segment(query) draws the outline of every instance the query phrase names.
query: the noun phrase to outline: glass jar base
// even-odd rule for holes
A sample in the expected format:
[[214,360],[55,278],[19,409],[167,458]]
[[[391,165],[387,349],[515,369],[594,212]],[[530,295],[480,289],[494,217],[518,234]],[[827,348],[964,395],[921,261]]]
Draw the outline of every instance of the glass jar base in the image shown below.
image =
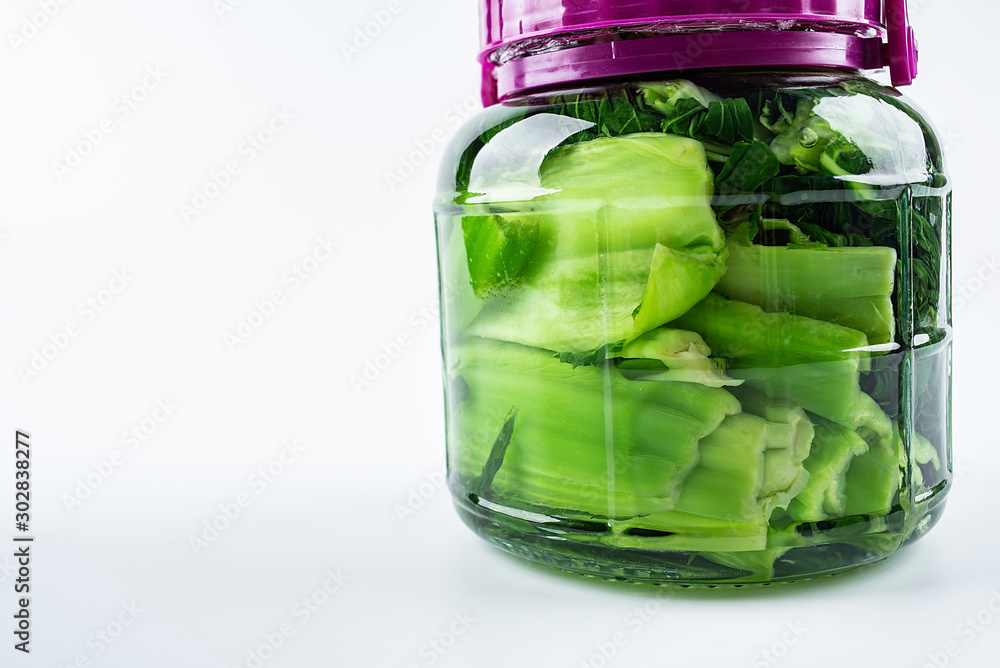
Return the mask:
[[461,519],[482,538],[509,553],[528,560],[564,571],[613,581],[667,585],[719,587],[788,583],[830,576],[883,560],[927,533],[938,521],[944,506],[946,488],[942,485],[908,512],[899,507],[887,516],[843,518],[837,522],[803,523],[768,536],[768,549],[724,552],[704,550],[664,548],[670,536],[629,537],[629,547],[618,545],[613,523],[564,521],[513,509],[507,509],[469,494],[454,494],[454,500]]

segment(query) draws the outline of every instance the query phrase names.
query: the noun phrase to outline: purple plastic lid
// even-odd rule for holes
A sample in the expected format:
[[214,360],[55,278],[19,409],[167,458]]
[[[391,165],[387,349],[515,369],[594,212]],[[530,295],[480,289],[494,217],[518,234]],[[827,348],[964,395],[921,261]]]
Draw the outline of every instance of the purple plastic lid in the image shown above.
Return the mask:
[[[860,70],[889,67],[894,86],[909,85],[917,73],[917,44],[908,19],[906,0],[481,0],[483,100],[488,105],[520,91],[578,81],[651,72],[709,68],[803,66],[846,68]],[[539,48],[517,53],[525,42]],[[615,33],[632,32],[629,39],[619,39]],[[582,34],[586,39],[568,41]]]

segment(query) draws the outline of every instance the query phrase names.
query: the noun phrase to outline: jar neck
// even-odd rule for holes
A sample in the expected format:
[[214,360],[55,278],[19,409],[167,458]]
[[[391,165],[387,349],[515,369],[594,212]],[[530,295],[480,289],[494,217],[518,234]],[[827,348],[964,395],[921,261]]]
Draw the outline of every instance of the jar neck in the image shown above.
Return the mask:
[[818,88],[843,85],[848,82],[866,78],[866,72],[844,68],[833,68],[792,66],[777,68],[718,68],[677,72],[654,72],[588,81],[574,81],[560,85],[512,93],[504,98],[503,102],[519,107],[544,105],[551,104],[553,100],[604,98],[610,89],[635,89],[643,84],[653,84],[683,78],[709,90],[742,91],[776,88]]

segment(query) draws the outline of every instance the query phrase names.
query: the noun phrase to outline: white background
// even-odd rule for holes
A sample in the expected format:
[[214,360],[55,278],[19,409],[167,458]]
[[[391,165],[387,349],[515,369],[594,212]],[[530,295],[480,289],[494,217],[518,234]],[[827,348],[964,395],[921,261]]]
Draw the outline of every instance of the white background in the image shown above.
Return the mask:
[[[30,657],[13,651],[12,527],[0,531],[0,666],[252,667],[251,654],[286,622],[292,634],[262,666],[386,666],[902,666],[992,666],[1000,649],[1000,581],[995,513],[1000,471],[996,430],[996,308],[1000,280],[992,281],[1000,235],[996,217],[997,3],[924,0],[912,6],[923,55],[921,76],[910,92],[935,120],[947,144],[956,191],[954,265],[956,295],[955,442],[958,478],[943,521],[928,537],[887,563],[824,581],[770,588],[668,592],[592,581],[536,568],[492,549],[462,526],[438,480],[444,463],[431,201],[442,134],[451,135],[478,95],[476,2],[402,0],[387,27],[349,58],[342,48],[387,1],[233,0],[223,15],[211,0],[140,3],[117,0],[65,1],[47,23],[16,46],[10,41],[40,9],[41,0],[5,0],[0,11],[0,401],[0,430],[7,445],[0,460],[0,519],[12,525],[13,430],[30,431],[34,445],[33,642]],[[371,385],[357,392],[350,379],[401,334],[409,343]],[[284,297],[271,316],[233,351],[225,338],[277,289]],[[241,170],[189,221],[181,210],[232,160]],[[190,540],[243,494],[244,508],[218,537],[195,550]],[[112,129],[68,174],[53,167],[107,119]],[[295,117],[250,159],[247,137],[267,128],[277,109]],[[289,440],[300,449],[270,482],[255,475],[280,455]],[[64,342],[35,376],[18,372],[51,342]],[[325,261],[307,261],[322,238],[339,246]],[[283,278],[298,265],[316,269],[299,286]],[[474,619],[450,644],[455,615]],[[344,583],[329,597],[320,588],[337,572]],[[322,602],[306,619],[300,600],[312,596]],[[771,664],[759,653],[774,647],[786,655]],[[141,442],[122,439],[133,428],[150,432]],[[408,169],[413,172],[391,186],[385,174]],[[103,292],[123,270],[127,285]],[[977,631],[964,620],[977,615],[988,622]],[[177,408],[156,412],[158,400]],[[452,645],[440,654],[429,642]]]

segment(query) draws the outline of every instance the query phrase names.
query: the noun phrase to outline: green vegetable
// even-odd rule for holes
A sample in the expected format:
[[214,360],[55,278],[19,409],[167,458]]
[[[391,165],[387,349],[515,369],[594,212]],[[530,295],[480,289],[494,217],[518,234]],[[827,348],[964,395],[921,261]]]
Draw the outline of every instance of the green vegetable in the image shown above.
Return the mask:
[[897,428],[892,437],[872,447],[864,454],[854,457],[846,474],[845,501],[844,511],[849,515],[885,515],[891,510],[896,501],[902,478],[900,463],[902,445]]
[[621,347],[620,351],[608,353],[609,358],[623,359],[616,367],[626,378],[644,380],[691,382],[700,383],[710,387],[717,387],[741,385],[742,381],[732,379],[725,374],[724,363],[711,358],[711,350],[697,333],[661,327],[656,329]]
[[625,526],[665,531],[674,535],[661,541],[662,547],[672,549],[761,550],[766,546],[767,522],[759,497],[763,482],[765,449],[767,445],[768,425],[766,420],[752,415],[740,414],[727,417],[718,428],[700,442],[698,449],[700,458],[697,466],[684,481],[674,510],[638,517]]
[[736,142],[751,142],[754,138],[754,124],[753,113],[745,99],[741,98],[722,99],[687,81],[678,81],[662,84],[643,86],[647,103],[666,117],[662,122],[662,131],[705,141],[711,154],[719,156],[724,160]]
[[847,505],[847,474],[854,458],[867,453],[869,444],[856,432],[820,418],[815,424],[815,435],[809,457],[805,461],[805,467],[809,474],[808,482],[804,490],[791,501],[787,513],[793,520],[814,522],[845,515]]
[[862,332],[822,321],[786,313],[766,313],[758,306],[726,298],[712,293],[672,323],[679,328],[699,332],[715,354],[734,360],[733,368],[772,367],[831,361],[849,361],[859,364],[868,354],[862,350],[868,346],[868,339]]
[[[912,320],[904,318],[899,335],[906,341],[918,333],[936,330],[939,325],[937,312],[944,278],[942,274],[942,222],[946,216],[945,178],[942,172],[940,147],[928,125],[892,95],[880,90],[864,89],[865,95],[849,99],[805,90],[800,98],[780,95],[766,105],[760,120],[780,133],[770,145],[783,164],[794,164],[800,172],[825,175],[835,178],[829,189],[846,188],[846,195],[827,201],[797,203],[784,211],[814,239],[832,246],[883,246],[900,250],[900,261],[912,275],[912,301],[917,312]],[[929,188],[892,188],[875,186],[884,174],[892,174],[901,183],[920,184]],[[820,137],[814,146],[804,147],[798,134],[811,128]],[[819,184],[790,181],[788,190],[819,189]],[[911,239],[898,239],[898,230],[910,227]],[[787,108],[795,104],[796,115],[789,120]],[[901,111],[887,114],[887,108]],[[858,86],[847,87],[852,93]]]
[[523,216],[518,217],[492,215],[488,216],[466,216],[462,221],[470,278],[476,297],[483,298],[510,285],[519,278],[538,239],[539,222]]
[[[448,466],[473,480],[492,479],[488,489],[477,489],[479,496],[523,508],[527,505],[562,509],[597,517],[632,517],[673,509],[683,482],[698,462],[698,442],[719,427],[725,417],[741,411],[739,402],[726,391],[693,383],[629,381],[610,366],[572,368],[546,351],[502,342],[482,340],[455,347],[457,363],[452,378],[462,378],[467,389],[452,405],[449,432],[454,444]],[[502,448],[502,463],[496,463]]]
[[859,371],[868,369],[867,337],[861,332],[830,323],[785,313],[766,313],[759,307],[712,294],[672,324],[677,327],[700,333],[716,355],[730,359],[730,374],[765,392],[769,397],[790,399],[807,410],[852,429],[863,427],[879,435],[891,432],[890,421],[873,399],[860,390]]
[[895,320],[891,298],[893,293],[896,262],[895,250],[883,247],[853,248],[799,248],[755,245],[745,246],[730,242],[727,272],[716,288],[723,295],[759,306],[769,312],[785,312],[842,325],[866,333],[869,344],[883,344],[894,341]]
[[[482,472],[479,476],[471,485],[473,492],[478,496],[488,495],[493,485],[496,475],[503,463],[512,438],[518,412],[516,405],[510,410],[505,419],[502,427],[490,450],[489,456],[483,467]],[[468,400],[468,385],[463,385],[466,393],[462,401]]]
[[[913,249],[904,246],[905,254],[899,256],[896,266],[912,272],[912,300],[915,311],[912,326],[913,332],[933,332],[939,328],[938,306],[944,279],[941,269],[944,261],[941,247],[942,225],[946,217],[943,201],[938,197],[910,197],[904,190],[899,200],[864,200],[853,196],[842,201],[806,203],[780,211],[781,215],[787,215],[813,239],[832,246],[869,247],[874,246],[900,250],[899,225],[907,219],[912,227],[909,243]],[[911,329],[909,321],[904,321],[897,335],[903,340],[911,338],[906,331]],[[898,304],[898,284],[893,296],[893,302]],[[789,188],[798,187],[790,183]]]
[[[515,282],[500,295],[487,300],[470,330],[473,335],[510,341],[561,352],[590,353],[608,344],[628,341],[683,314],[711,290],[724,273],[726,253],[723,236],[710,206],[713,179],[700,144],[694,140],[659,134],[644,134],[600,139],[561,148],[544,161],[540,175],[542,187],[552,193],[533,199],[531,212],[522,215],[538,224],[538,236],[526,267]],[[493,266],[493,255],[482,260],[470,257],[469,265]]]
[[782,108],[779,121],[774,122],[765,115],[760,121],[774,131],[781,130],[771,143],[770,147],[781,164],[795,166],[801,173],[823,171],[828,174],[837,176],[861,174],[870,170],[872,165],[866,156],[857,146],[831,127],[829,121],[813,112],[817,105],[817,100],[805,97],[798,100],[795,116],[789,119],[787,110]]
[[747,413],[731,415],[713,432],[699,442],[699,463],[684,481],[674,510],[641,517],[626,523],[627,527],[661,531],[671,534],[658,542],[658,546],[667,549],[690,549],[736,551],[754,551],[766,548],[769,517],[776,508],[784,508],[806,485],[808,478],[803,462],[808,454],[814,431],[804,412],[788,404],[769,403],[762,409],[777,422]]
[[804,408],[852,430],[866,430],[879,437],[884,437],[891,432],[891,422],[874,399],[860,390],[857,361],[843,360],[808,364],[797,364],[770,369],[766,368],[735,368],[736,362],[730,373],[735,378],[746,380],[748,385],[762,390],[771,397],[794,400]]
[[574,96],[561,102],[554,111],[576,119],[589,121],[594,125],[591,129],[574,135],[567,143],[575,143],[592,140],[601,136],[614,137],[628,134],[649,132],[659,130],[662,120],[657,111],[649,106],[646,96],[636,93],[629,89],[614,92],[608,91],[601,93],[590,92]]
[[912,446],[914,459],[918,464],[926,465],[930,465],[937,469],[941,469],[941,460],[936,449],[930,440],[918,433],[914,433]]
[[746,574],[741,577],[737,577],[727,581],[736,584],[743,582],[754,583],[767,582],[773,580],[775,573],[775,563],[788,552],[788,547],[780,547],[749,551],[715,552],[708,552],[704,554],[705,557],[723,565],[739,569]]
[[764,103],[759,120],[762,126],[775,135],[783,134],[789,130],[796,118],[798,99],[791,96],[779,93]]
[[752,143],[737,142],[716,179],[716,197],[714,201],[714,208],[720,220],[728,227],[734,227],[742,223],[748,223],[759,218],[761,205],[767,200],[767,195],[758,191],[780,172],[780,165],[773,151],[762,141],[753,141]]
[[789,502],[803,490],[808,481],[809,475],[803,464],[810,452],[814,434],[813,424],[803,409],[786,400],[768,398],[763,393],[745,386],[733,391],[741,402],[744,411],[767,419],[769,423],[769,432],[764,464],[764,480],[759,498],[763,504],[765,516],[769,517],[775,510],[787,508]]
[[682,102],[692,101],[697,102],[701,108],[707,108],[711,102],[720,102],[724,99],[710,91],[687,80],[676,80],[654,84],[647,84],[641,87],[647,104],[664,116],[676,116],[678,104]]
[[734,144],[733,151],[720,172],[716,182],[720,193],[732,193],[744,195],[756,191],[779,173],[780,167],[777,157],[768,145],[760,141],[740,142]]

